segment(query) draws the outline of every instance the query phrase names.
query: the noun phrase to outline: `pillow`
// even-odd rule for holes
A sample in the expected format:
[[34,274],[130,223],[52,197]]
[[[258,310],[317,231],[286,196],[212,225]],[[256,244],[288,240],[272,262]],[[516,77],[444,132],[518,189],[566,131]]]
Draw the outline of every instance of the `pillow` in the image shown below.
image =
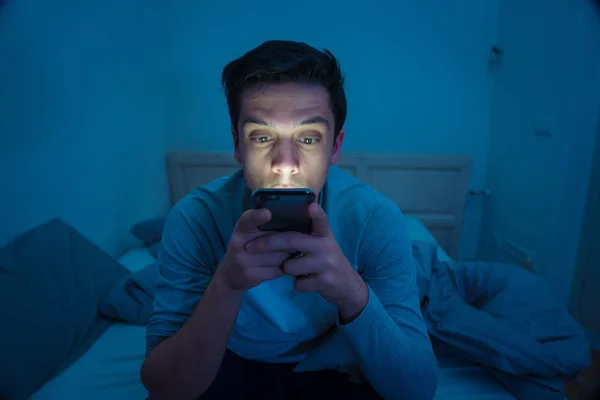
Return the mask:
[[162,237],[162,234],[165,222],[165,218],[161,217],[157,218],[147,219],[137,223],[130,228],[130,232],[146,246],[150,246],[160,242]]
[[0,363],[0,399],[27,399],[43,384],[64,370],[88,350],[94,342],[110,325],[110,321],[99,316],[97,310],[100,301],[115,282],[130,272],[98,247],[60,219],[54,219],[20,235],[0,252],[0,320],[4,326],[0,330],[0,349],[4,362]]
[[157,289],[158,275],[158,262],[155,262],[140,270],[119,280],[108,293],[101,303],[99,309],[100,313],[105,316],[134,325],[145,326],[148,322],[152,309],[154,297]]

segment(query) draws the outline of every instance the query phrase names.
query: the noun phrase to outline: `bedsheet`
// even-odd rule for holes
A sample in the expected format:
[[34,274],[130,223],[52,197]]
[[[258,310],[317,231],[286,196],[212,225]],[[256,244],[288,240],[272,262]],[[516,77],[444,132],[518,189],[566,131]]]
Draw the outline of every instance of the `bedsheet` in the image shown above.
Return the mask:
[[564,395],[564,380],[575,376],[590,364],[589,345],[582,330],[569,314],[566,308],[554,295],[549,285],[540,277],[517,266],[484,262],[454,263],[453,267],[434,258],[432,244],[424,242],[413,242],[413,252],[419,268],[418,279],[423,315],[433,342],[444,346],[456,355],[482,366],[485,372],[494,377],[517,397],[525,399],[562,399]]
[[60,375],[43,386],[37,393],[32,396],[30,400],[79,400],[83,399],[96,400],[128,400],[143,399],[147,398],[147,393],[140,380],[140,370],[145,354],[145,327],[133,326],[122,324],[115,324],[108,329],[98,340],[87,353]]
[[452,355],[443,355],[436,351],[436,355],[438,359],[439,372],[438,379],[438,388],[435,397],[436,400],[495,400],[516,399],[498,381],[488,374],[479,366]]

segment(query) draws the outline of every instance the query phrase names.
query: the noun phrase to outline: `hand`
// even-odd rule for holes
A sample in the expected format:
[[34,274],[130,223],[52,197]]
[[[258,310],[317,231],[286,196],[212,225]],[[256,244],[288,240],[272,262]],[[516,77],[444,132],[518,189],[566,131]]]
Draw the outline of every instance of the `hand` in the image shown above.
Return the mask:
[[258,285],[264,281],[274,279],[284,275],[281,266],[284,260],[290,256],[289,252],[278,250],[250,253],[245,250],[246,243],[256,238],[273,234],[258,230],[259,226],[269,221],[271,217],[270,211],[266,209],[251,209],[242,214],[235,226],[225,255],[215,274],[216,278],[229,289],[237,291],[244,291]]
[[316,202],[309,205],[309,212],[312,222],[312,231],[310,235],[294,232],[275,233],[271,235],[254,238],[246,244],[247,251],[251,254],[259,254],[271,252],[284,252],[290,254],[300,251],[304,253],[303,257],[286,259],[283,264],[283,271],[288,275],[296,277],[294,285],[296,290],[304,292],[317,292],[325,299],[338,306],[342,319],[351,319],[362,311],[368,300],[368,288],[362,278],[352,267],[339,247],[330,228],[326,214]]

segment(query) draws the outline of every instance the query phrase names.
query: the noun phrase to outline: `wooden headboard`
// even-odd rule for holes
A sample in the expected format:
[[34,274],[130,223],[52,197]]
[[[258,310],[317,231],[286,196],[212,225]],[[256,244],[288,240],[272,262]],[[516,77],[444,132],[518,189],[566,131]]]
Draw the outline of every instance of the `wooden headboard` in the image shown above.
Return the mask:
[[[342,155],[339,166],[363,182],[370,185],[396,203],[404,214],[417,217],[431,233],[450,257],[456,259],[459,251],[463,214],[468,193],[472,162],[471,157],[459,155],[421,155],[362,153],[347,153]],[[232,173],[240,168],[231,153],[172,152],[167,155],[167,169],[172,205],[195,187]]]

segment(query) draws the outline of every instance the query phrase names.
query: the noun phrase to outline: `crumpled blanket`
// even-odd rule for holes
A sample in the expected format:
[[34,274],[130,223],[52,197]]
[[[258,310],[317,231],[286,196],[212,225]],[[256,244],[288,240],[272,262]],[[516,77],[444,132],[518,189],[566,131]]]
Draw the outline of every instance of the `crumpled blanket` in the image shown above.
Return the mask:
[[422,310],[432,341],[448,347],[461,357],[481,365],[485,370],[500,381],[518,399],[564,398],[564,379],[572,378],[591,363],[590,347],[584,332],[571,316],[564,305],[554,296],[549,285],[540,277],[520,267],[506,264],[481,262],[457,262],[451,263],[439,261],[436,255],[436,243],[413,241],[413,255],[418,268],[418,283]]

